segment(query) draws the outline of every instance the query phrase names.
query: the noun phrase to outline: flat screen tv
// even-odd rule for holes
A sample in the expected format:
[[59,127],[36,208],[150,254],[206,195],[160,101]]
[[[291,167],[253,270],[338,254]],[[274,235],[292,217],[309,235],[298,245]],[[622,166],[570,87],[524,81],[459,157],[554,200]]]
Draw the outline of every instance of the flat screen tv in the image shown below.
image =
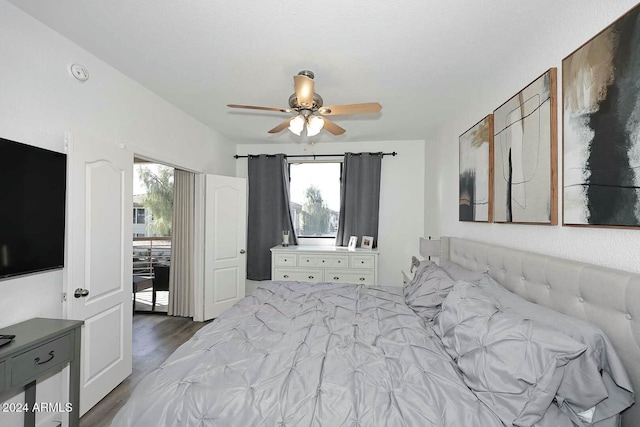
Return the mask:
[[0,279],[61,268],[64,267],[66,167],[67,160],[64,154],[0,138]]

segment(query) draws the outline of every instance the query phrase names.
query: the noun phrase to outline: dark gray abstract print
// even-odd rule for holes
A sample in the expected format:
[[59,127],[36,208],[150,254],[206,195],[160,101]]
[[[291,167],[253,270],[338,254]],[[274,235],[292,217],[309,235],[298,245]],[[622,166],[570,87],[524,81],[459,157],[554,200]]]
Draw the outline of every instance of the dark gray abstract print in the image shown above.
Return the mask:
[[568,225],[587,225],[640,227],[640,8],[636,7],[613,24],[563,60],[564,184],[564,223]]
[[459,137],[459,221],[466,221],[485,222],[490,221],[490,149],[493,130],[493,118],[490,114]]

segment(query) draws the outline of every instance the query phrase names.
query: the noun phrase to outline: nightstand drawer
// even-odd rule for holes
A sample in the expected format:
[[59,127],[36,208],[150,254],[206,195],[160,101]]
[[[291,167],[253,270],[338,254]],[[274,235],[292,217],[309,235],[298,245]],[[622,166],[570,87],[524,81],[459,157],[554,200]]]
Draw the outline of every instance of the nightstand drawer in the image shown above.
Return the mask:
[[11,387],[17,386],[37,377],[43,372],[56,365],[71,361],[72,337],[70,333],[12,358],[11,361]]
[[274,271],[272,280],[279,281],[291,281],[314,282],[323,282],[323,270],[315,269],[289,269],[279,268]]
[[286,266],[293,267],[297,266],[296,258],[297,258],[295,254],[275,254],[274,259],[274,265],[279,266]]
[[348,268],[349,260],[348,255],[299,255],[299,266],[303,267],[310,266],[308,267],[335,268]]
[[351,257],[351,268],[375,268],[375,255],[355,255]]
[[0,362],[0,393],[4,391],[6,387],[5,376],[5,362],[3,361],[4,362]]
[[375,285],[375,276],[374,272],[370,271],[352,272],[354,271],[328,270],[325,273],[325,281],[329,282],[350,283],[368,285]]

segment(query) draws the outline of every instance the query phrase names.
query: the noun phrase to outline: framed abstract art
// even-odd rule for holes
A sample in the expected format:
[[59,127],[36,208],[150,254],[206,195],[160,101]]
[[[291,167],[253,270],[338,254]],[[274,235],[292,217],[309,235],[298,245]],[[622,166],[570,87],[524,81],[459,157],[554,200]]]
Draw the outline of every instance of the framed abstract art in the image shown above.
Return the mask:
[[492,199],[491,182],[491,172],[493,129],[493,115],[489,115],[459,136],[459,221],[490,222],[492,215],[491,203]]
[[568,56],[562,61],[563,79],[563,224],[581,226],[620,227],[640,227],[640,21],[640,7],[635,7]]
[[493,221],[503,223],[516,223],[557,225],[557,115],[556,68],[551,68],[494,111],[493,190]]

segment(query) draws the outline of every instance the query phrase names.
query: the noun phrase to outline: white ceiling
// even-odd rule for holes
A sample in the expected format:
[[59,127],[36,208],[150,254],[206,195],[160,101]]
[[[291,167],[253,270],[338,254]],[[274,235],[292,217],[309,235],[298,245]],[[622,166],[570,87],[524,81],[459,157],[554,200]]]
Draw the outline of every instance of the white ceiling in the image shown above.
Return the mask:
[[284,114],[228,109],[224,104],[231,103],[285,107],[293,88],[292,76],[304,68],[315,72],[316,90],[328,105],[380,101],[383,111],[376,115],[335,116],[334,121],[348,131],[338,138],[324,131],[312,141],[365,141],[425,139],[475,93],[488,75],[519,60],[511,46],[526,46],[532,36],[544,45],[545,37],[553,37],[545,28],[571,24],[576,19],[575,10],[588,5],[594,14],[599,0],[403,0],[324,0],[320,1],[272,0],[108,0],[9,0],[15,5],[236,143],[293,142],[301,140],[286,130],[274,136],[266,132],[286,118]]

